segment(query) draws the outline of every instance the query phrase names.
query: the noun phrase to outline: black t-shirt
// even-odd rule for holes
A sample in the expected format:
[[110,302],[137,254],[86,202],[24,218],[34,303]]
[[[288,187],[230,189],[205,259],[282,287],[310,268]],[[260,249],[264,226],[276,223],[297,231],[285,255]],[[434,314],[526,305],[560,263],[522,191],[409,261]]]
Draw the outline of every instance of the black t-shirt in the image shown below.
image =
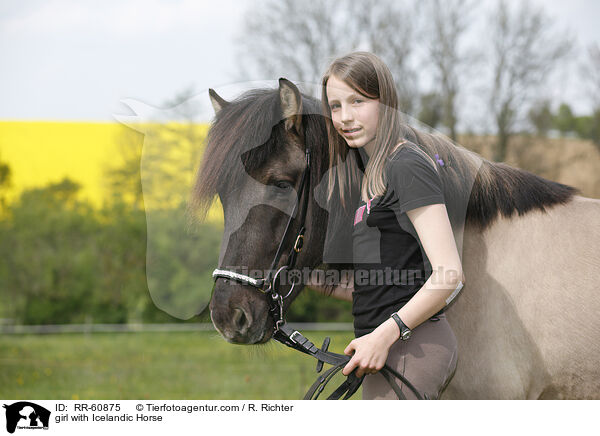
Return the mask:
[[386,193],[382,196],[377,196],[366,203],[361,200],[355,214],[353,234],[354,278],[353,308],[355,337],[369,333],[402,307],[423,285],[432,273],[431,265],[423,249],[417,234],[406,212],[425,205],[445,203],[441,179],[431,160],[420,152],[410,147],[418,147],[411,143],[406,143],[388,157],[385,167]]

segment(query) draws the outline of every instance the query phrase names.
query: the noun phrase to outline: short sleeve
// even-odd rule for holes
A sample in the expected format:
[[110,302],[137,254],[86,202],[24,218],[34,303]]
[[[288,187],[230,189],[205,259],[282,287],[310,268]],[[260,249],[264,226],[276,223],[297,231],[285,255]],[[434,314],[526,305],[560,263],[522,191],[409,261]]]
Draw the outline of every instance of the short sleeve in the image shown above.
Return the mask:
[[395,206],[396,212],[403,213],[416,208],[432,204],[445,203],[441,178],[429,159],[417,151],[407,149],[403,149],[390,159],[387,168],[387,178],[388,188],[393,190],[399,202]]

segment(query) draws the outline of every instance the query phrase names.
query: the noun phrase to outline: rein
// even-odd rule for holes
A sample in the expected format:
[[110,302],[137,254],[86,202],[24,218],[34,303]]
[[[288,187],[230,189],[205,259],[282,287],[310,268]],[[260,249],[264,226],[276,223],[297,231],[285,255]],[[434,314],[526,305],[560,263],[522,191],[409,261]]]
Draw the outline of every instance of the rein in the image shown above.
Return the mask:
[[[352,357],[328,351],[330,337],[326,338],[321,348],[316,347],[313,343],[298,331],[286,324],[283,315],[284,299],[288,297],[300,280],[293,282],[291,288],[284,297],[276,288],[276,280],[283,270],[290,270],[294,268],[297,258],[303,247],[305,225],[310,189],[310,154],[308,146],[305,151],[306,166],[301,179],[296,203],[288,221],[282,238],[268,272],[267,277],[258,279],[224,269],[215,269],[212,274],[215,281],[219,278],[224,278],[236,281],[242,284],[251,286],[265,294],[269,307],[269,311],[275,323],[274,339],[287,346],[309,355],[317,359],[317,373],[321,372],[324,362],[333,366],[319,376],[305,395],[304,399],[317,399],[329,381],[350,361]],[[399,399],[407,399],[394,379],[395,376],[410,389],[419,400],[424,398],[411,383],[403,376],[386,364],[379,372],[383,375]],[[337,400],[344,395],[342,399],[347,400],[358,390],[364,378],[355,376],[356,367],[348,377],[327,399]],[[291,224],[299,206],[301,207],[300,218],[300,227],[293,246],[289,253],[287,264],[281,267],[273,274],[274,269],[279,263],[283,250],[284,243],[291,229]]]

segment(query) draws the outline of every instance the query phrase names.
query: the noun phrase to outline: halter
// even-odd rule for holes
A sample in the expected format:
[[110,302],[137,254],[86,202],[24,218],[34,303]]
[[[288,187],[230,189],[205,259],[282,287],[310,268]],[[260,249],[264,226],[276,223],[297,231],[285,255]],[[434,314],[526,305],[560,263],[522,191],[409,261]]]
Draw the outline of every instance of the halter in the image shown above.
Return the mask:
[[[274,339],[289,347],[310,355],[317,359],[317,372],[321,372],[324,362],[333,365],[315,381],[303,399],[316,399],[333,376],[349,362],[350,356],[335,353],[328,351],[330,339],[327,337],[320,349],[298,331],[286,324],[283,315],[284,299],[290,295],[298,282],[294,282],[285,297],[276,290],[276,281],[282,271],[294,269],[298,253],[302,251],[304,239],[305,225],[310,189],[310,152],[308,146],[305,150],[306,166],[302,176],[295,205],[289,219],[275,255],[265,278],[253,278],[249,276],[225,269],[215,269],[212,274],[215,281],[219,278],[226,278],[242,284],[251,286],[265,294],[269,305],[269,311],[275,322]],[[281,258],[284,242],[290,231],[293,217],[301,204],[300,221],[300,227],[293,246],[289,253],[287,264],[281,267],[273,274]],[[330,395],[327,399],[338,399],[344,395],[343,399],[348,399],[357,391],[365,376],[357,377],[354,370],[340,386]],[[404,383],[415,395],[419,399],[424,399],[413,385],[403,376],[387,365],[380,370],[400,400],[406,398],[392,376],[396,377]]]
[[[304,239],[306,215],[307,213],[310,188],[310,153],[308,148],[305,149],[306,166],[303,172],[295,205],[289,219],[275,255],[268,270],[267,277],[257,279],[249,276],[224,269],[215,269],[212,274],[215,281],[219,278],[226,278],[247,285],[252,286],[266,295],[269,306],[269,311],[275,322],[275,332],[278,332],[280,326],[285,322],[283,318],[283,311],[284,299],[288,297],[299,282],[292,283],[292,287],[285,296],[281,295],[276,288],[276,281],[283,270],[293,270],[297,259],[297,255],[302,251]],[[300,223],[300,227],[293,246],[289,253],[287,264],[281,267],[273,274],[274,270],[278,265],[282,255],[284,242],[290,231],[292,221],[301,202]]]

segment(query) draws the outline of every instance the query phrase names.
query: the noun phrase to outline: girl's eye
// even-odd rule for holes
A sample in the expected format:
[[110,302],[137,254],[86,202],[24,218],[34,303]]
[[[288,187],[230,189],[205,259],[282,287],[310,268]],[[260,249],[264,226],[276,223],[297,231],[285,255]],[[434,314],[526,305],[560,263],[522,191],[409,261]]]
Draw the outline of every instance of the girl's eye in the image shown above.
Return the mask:
[[337,104],[332,104],[331,106],[330,104],[330,109],[332,109],[332,110],[337,108],[339,105]]
[[360,99],[355,99],[354,102],[356,103],[360,103],[364,100]]

